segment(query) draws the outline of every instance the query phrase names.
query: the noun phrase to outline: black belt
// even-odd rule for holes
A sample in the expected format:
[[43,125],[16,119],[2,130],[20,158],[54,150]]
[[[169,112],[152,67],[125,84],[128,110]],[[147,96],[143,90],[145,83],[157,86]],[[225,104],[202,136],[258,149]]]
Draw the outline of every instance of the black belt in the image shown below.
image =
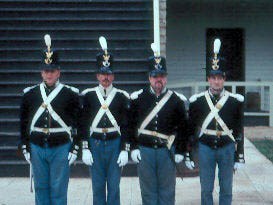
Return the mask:
[[56,137],[50,137],[52,136],[48,137],[44,136],[36,137],[31,136],[30,142],[41,147],[55,147],[60,146],[69,142],[70,142],[70,141],[69,137],[57,138],[59,137],[54,138]]
[[153,136],[149,136],[145,135],[147,136],[141,134],[138,139],[138,143],[143,146],[157,149],[158,148],[165,148],[167,144],[167,140],[161,139]]
[[138,144],[141,146],[157,149],[162,148],[166,148],[166,145],[164,144],[155,144],[143,143]]
[[222,139],[218,139],[217,141],[216,137],[213,141],[213,139],[208,139],[208,136],[203,136],[205,137],[201,137],[199,141],[204,145],[208,146],[213,149],[223,148],[225,146],[231,143],[235,143],[227,136],[224,141],[222,137]]
[[119,137],[119,134],[100,134],[102,133],[97,134],[93,133],[91,137],[92,138],[99,140],[107,141],[109,140],[113,140]]

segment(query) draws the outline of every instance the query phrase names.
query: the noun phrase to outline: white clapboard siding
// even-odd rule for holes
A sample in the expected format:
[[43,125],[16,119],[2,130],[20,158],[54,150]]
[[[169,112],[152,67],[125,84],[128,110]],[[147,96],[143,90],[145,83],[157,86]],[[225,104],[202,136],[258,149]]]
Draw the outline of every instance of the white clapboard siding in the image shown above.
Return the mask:
[[249,4],[234,4],[230,5],[224,2],[220,4],[210,3],[205,3],[201,4],[195,3],[190,4],[184,3],[176,7],[185,7],[178,12],[167,10],[167,63],[169,71],[169,81],[173,82],[186,81],[188,82],[204,80],[205,70],[200,69],[205,67],[206,33],[206,28],[241,28],[245,29],[245,77],[246,81],[273,81],[273,75],[272,73],[273,69],[273,3],[269,1],[256,1],[255,3]]

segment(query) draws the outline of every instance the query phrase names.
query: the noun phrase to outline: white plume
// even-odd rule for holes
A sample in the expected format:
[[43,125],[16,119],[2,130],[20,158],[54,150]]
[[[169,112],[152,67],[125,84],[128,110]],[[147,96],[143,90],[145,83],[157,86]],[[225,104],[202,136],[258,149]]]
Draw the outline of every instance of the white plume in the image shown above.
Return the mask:
[[217,54],[218,54],[221,46],[221,43],[220,39],[215,39],[214,42],[214,53]]
[[158,49],[159,48],[157,48],[155,43],[151,43],[151,48],[153,51],[155,56],[158,57],[159,52]]
[[51,38],[49,34],[46,34],[44,37],[45,43],[47,47],[50,47],[51,45]]
[[101,36],[100,38],[99,36],[99,41],[101,46],[103,50],[107,50],[107,42],[105,38],[106,37]]

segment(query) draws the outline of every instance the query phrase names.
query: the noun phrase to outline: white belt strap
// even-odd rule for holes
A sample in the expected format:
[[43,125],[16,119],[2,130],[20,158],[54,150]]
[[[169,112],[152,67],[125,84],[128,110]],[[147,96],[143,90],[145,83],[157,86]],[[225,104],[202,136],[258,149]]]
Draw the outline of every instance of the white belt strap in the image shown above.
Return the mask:
[[[218,113],[224,105],[226,102],[229,96],[229,92],[227,91],[226,90],[223,96],[218,102],[215,106],[214,106],[212,101],[209,95],[208,91],[205,92],[205,97],[208,104],[211,110],[211,111],[207,117],[202,125],[200,134],[199,135],[200,138],[204,133],[208,132],[207,128],[209,124],[212,120],[214,118],[222,128],[224,132],[220,134],[223,135],[227,135],[234,141],[235,141],[233,136],[232,134],[232,130],[229,130],[229,129]],[[220,133],[216,131],[215,131],[217,136]],[[223,134],[224,133],[226,134]]]
[[[109,109],[109,107],[115,96],[117,92],[117,88],[113,88],[111,92],[109,94],[106,100],[105,101],[99,89],[99,87],[98,86],[95,90],[98,98],[100,102],[101,106],[101,107],[97,113],[91,125],[90,130],[90,134],[91,136],[93,132],[97,132],[95,131],[101,128],[97,128],[98,125],[103,115],[106,114],[108,118],[114,127],[116,132],[117,131],[121,135],[120,128],[117,123],[117,122]],[[100,131],[99,132],[100,134]]]
[[224,131],[213,130],[209,129],[205,129],[204,132],[204,134],[218,136],[228,135],[229,134]]
[[[69,135],[71,138],[71,130],[69,128],[61,118],[53,109],[50,103],[47,104],[47,108],[49,112],[49,113],[55,121],[57,121],[61,126]],[[44,86],[40,86],[41,94],[44,101],[44,103],[47,99],[47,98]]]
[[107,133],[116,132],[117,131],[115,127],[111,127],[109,128],[91,128],[92,130],[92,132],[101,133]]
[[32,120],[30,128],[30,133],[33,129],[35,124],[41,115],[51,102],[58,94],[64,86],[64,85],[60,83],[49,95],[50,96],[46,97],[45,91],[43,83],[41,83],[40,86],[40,91],[43,99],[43,103],[42,104],[38,109],[35,114]]
[[71,135],[71,131],[67,125],[65,123],[60,117],[53,109],[51,105],[49,104],[47,108],[49,112],[53,119],[59,123],[64,130],[65,128],[65,130],[69,135],[70,137]]
[[[67,131],[65,129],[61,127],[62,128],[43,128],[35,127],[34,126],[33,131],[40,132],[42,132],[46,134],[50,133],[54,133],[65,132]],[[73,128],[69,127],[70,130]]]
[[141,134],[149,135],[163,139],[167,140],[167,145],[168,149],[170,149],[175,139],[175,136],[174,135],[170,135],[170,136],[160,133],[156,132],[157,131],[152,131],[144,129],[138,129],[138,133]]
[[142,123],[139,129],[142,130],[146,128],[146,127],[154,117],[162,108],[164,106],[171,96],[173,92],[169,90],[159,102],[149,114]]

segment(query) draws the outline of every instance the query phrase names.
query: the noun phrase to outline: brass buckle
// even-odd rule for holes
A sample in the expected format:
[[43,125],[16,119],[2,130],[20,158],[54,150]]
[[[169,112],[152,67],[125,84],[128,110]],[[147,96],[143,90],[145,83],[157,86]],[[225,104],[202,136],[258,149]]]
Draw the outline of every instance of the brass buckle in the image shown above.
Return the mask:
[[216,136],[219,137],[222,135],[222,131],[216,131]]
[[41,106],[46,109],[47,107],[48,106],[44,103],[43,102]]
[[46,134],[50,133],[49,132],[49,128],[42,128],[42,131]]
[[102,132],[105,133],[109,132],[108,131],[108,128],[102,128]]
[[100,107],[103,107],[101,108],[105,110],[108,109],[108,106],[105,104],[104,104]]
[[151,134],[153,136],[157,137],[158,133],[156,131],[152,131]]

